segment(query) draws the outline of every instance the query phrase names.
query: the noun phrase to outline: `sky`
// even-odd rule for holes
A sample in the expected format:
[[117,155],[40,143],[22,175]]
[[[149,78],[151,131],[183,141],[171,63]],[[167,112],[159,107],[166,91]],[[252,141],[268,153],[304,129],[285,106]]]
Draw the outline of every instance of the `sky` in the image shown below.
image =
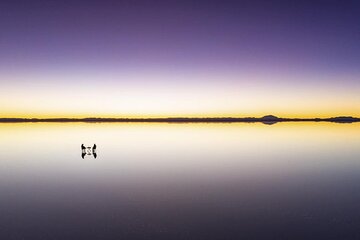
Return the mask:
[[261,116],[272,114],[284,117],[326,117],[342,115],[360,116],[360,1],[256,1],[172,1],[79,1],[38,1],[0,1],[0,117],[177,117]]

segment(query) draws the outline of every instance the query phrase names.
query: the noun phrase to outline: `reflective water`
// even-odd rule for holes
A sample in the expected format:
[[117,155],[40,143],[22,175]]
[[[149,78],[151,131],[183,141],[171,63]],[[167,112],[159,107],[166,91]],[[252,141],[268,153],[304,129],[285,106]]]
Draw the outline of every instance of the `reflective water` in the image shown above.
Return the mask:
[[[308,123],[282,123],[273,125],[253,124],[133,124],[102,123],[93,124],[20,123],[16,124],[0,124],[0,239],[360,239],[360,124]],[[87,146],[97,145],[97,159],[87,155],[82,159],[81,143]]]

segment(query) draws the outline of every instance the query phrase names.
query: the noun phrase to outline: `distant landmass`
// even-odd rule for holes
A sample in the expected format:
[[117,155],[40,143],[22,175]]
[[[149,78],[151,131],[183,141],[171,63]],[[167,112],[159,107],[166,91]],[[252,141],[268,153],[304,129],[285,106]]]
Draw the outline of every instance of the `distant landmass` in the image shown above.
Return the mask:
[[252,117],[245,117],[241,118],[233,117],[206,117],[202,118],[198,117],[180,117],[158,118],[97,118],[93,117],[87,118],[0,118],[0,123],[11,123],[34,122],[140,122],[179,123],[196,123],[194,122],[203,123],[237,123],[235,122],[253,123],[260,122],[266,124],[274,124],[280,122],[326,122],[343,123],[347,123],[360,122],[360,118],[353,117],[349,116],[341,116],[329,118],[285,118],[277,117],[273,115],[267,115],[260,118]]

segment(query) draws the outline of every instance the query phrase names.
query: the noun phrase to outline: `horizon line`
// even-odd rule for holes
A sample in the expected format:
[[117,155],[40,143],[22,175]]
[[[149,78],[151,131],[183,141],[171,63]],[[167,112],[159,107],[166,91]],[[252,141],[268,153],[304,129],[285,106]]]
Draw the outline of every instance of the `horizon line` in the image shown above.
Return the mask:
[[0,117],[0,123],[23,122],[170,122],[168,123],[175,122],[184,123],[197,122],[201,123],[212,122],[216,123],[217,122],[221,123],[222,122],[259,122],[266,123],[270,124],[280,122],[330,122],[345,123],[360,122],[360,117],[344,116],[340,116],[324,118],[315,117],[305,118],[287,118],[279,117],[272,115],[267,115],[262,117],[148,117],[146,118],[142,117],[138,118],[130,117],[122,117],[118,118],[110,117],[90,117],[78,118],[64,117],[42,118],[28,118],[6,117]]

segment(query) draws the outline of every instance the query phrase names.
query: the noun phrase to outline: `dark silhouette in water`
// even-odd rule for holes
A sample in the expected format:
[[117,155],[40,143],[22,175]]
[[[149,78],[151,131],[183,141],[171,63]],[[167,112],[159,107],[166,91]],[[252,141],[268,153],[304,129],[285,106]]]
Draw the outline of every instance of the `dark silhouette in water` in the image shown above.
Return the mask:
[[96,148],[96,144],[94,144],[92,149],[92,153],[95,159],[96,158],[97,158]]
[[84,156],[86,155],[86,150],[85,152],[86,149],[84,145],[85,144],[81,144],[82,155],[81,153],[81,155],[84,160]]
[[97,154],[96,149],[97,147],[95,143],[92,148],[90,147],[85,147],[84,144],[81,144],[81,149],[82,151],[81,156],[84,160],[85,155],[93,155],[94,158],[97,158]]

